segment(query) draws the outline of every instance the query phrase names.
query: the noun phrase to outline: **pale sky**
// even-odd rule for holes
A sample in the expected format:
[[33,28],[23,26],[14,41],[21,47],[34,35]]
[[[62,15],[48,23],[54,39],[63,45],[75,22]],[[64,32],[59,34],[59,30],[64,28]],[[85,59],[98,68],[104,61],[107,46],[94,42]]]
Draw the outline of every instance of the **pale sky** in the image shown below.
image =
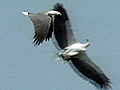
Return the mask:
[[85,42],[86,39],[89,39],[91,41],[91,45],[87,50],[89,56],[95,64],[96,64],[100,67],[107,76],[111,79],[112,85],[113,90],[119,90],[120,84],[120,76],[119,78],[120,72],[120,46],[119,48],[120,42],[120,0],[69,0],[31,0],[1,0],[0,7],[0,64],[0,90],[89,90],[97,90],[94,86],[87,81],[78,76],[71,68],[67,63],[63,63],[56,60],[57,58],[56,53],[57,51],[51,41],[45,42],[40,46],[36,47],[34,46],[32,38],[34,34],[34,28],[32,23],[29,18],[23,15],[20,11],[40,12],[49,11],[56,2],[61,2],[66,8],[73,27],[73,30],[75,34],[77,39],[81,42]]

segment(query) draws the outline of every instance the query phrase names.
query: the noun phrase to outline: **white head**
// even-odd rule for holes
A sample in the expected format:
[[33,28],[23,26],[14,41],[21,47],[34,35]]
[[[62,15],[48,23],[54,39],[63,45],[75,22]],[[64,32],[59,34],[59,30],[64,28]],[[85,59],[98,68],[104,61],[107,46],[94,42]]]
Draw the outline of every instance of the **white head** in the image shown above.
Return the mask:
[[48,15],[61,15],[61,13],[57,11],[49,11],[45,14]]

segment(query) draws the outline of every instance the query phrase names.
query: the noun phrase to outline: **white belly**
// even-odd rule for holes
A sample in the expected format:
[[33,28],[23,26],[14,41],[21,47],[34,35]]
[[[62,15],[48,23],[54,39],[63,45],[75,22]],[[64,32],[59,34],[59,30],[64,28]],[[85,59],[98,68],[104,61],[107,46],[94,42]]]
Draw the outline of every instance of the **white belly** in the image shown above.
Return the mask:
[[66,49],[72,49],[70,50],[75,51],[86,50],[85,46],[87,45],[79,43],[78,43],[74,43],[76,44],[73,44],[65,48]]
[[79,43],[74,43],[76,44],[73,44],[65,48],[63,49],[65,50],[60,51],[58,55],[59,57],[63,56],[65,58],[63,59],[68,59],[72,56],[74,56],[78,54],[82,51],[85,51],[87,46],[91,45],[90,44],[90,43],[83,44]]

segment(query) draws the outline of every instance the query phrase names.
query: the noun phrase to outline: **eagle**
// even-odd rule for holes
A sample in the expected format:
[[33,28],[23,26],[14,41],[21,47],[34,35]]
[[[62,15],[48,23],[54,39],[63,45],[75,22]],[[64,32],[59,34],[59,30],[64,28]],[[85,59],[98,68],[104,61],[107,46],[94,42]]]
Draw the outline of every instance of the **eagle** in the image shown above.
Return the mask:
[[70,20],[67,14],[66,10],[61,3],[56,3],[51,11],[45,12],[34,13],[26,12],[21,12],[24,14],[28,16],[32,22],[34,26],[35,33],[33,39],[34,37],[34,41],[35,45],[39,45],[43,43],[43,41],[48,41],[52,38],[56,39],[55,40],[55,42],[53,42],[55,46],[59,50],[57,54],[57,55],[60,61],[61,60],[68,62],[72,66],[75,71],[75,72],[80,73],[81,77],[82,76],[91,83],[99,88],[104,89],[110,89],[111,87],[110,82],[111,84],[110,80],[100,68],[93,62],[91,60],[88,56],[86,50],[87,47],[90,46],[90,43],[88,39],[86,41],[88,42],[84,43],[80,43],[76,38],[73,33],[73,31],[72,27],[70,23]]

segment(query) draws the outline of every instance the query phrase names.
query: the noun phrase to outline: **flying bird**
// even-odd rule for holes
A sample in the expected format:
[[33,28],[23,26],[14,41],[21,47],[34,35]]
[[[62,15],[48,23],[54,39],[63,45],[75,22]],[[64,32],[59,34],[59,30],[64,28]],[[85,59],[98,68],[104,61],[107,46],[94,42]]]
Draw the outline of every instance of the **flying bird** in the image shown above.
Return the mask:
[[28,16],[30,16],[29,17],[33,23],[35,30],[34,38],[34,42],[37,46],[38,45],[42,44],[43,41],[49,41],[49,39],[54,37],[56,41],[57,42],[53,42],[56,47],[60,46],[59,47],[59,51],[57,54],[60,60],[67,61],[67,62],[71,62],[72,64],[78,72],[80,72],[85,78],[89,80],[89,82],[95,85],[100,87],[102,89],[107,89],[111,88],[110,83],[111,83],[110,80],[96,64],[94,64],[88,56],[86,52],[86,48],[90,45],[88,38],[86,43],[81,43],[78,41],[76,39],[73,33],[72,26],[71,26],[69,18],[67,14],[66,10],[61,3],[56,3],[53,7],[52,11],[36,13],[36,14],[28,12],[21,12],[24,14]]

